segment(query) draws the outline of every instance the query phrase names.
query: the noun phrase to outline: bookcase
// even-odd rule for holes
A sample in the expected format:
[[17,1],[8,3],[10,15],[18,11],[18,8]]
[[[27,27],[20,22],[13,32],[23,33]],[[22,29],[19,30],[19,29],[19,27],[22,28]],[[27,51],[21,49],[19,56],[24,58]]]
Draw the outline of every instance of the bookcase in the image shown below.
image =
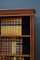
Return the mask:
[[4,10],[0,10],[0,60],[34,60],[34,16],[36,12],[35,9],[14,9],[12,10],[6,9]]

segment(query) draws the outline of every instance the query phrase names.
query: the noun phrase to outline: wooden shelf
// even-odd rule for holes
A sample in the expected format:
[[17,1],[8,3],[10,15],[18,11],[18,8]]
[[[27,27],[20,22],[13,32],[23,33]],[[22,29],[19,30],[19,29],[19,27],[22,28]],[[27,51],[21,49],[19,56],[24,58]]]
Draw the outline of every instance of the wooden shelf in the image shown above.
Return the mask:
[[16,36],[6,36],[0,35],[0,37],[15,37],[13,38],[17,37],[21,38],[22,37],[30,37],[30,35],[26,35]]
[[10,55],[4,54],[0,54],[0,57],[30,57],[30,55]]

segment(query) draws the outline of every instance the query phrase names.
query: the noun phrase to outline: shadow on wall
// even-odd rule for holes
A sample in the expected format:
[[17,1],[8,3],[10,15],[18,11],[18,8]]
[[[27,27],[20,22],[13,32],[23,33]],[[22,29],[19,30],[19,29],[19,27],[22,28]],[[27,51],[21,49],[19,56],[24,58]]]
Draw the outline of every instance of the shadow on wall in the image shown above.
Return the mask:
[[40,16],[35,16],[34,21],[34,39],[35,47],[34,45],[35,49],[35,56],[34,54],[35,60],[40,60]]

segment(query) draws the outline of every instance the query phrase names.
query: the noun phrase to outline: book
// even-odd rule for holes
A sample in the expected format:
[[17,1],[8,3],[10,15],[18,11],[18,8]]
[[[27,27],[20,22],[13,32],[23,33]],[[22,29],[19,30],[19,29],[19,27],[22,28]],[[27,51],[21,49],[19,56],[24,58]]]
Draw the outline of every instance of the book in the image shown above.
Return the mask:
[[22,28],[21,23],[22,25],[22,19],[20,18],[3,18],[1,22],[1,35],[5,35],[9,36],[7,35],[11,36],[9,35],[17,36],[22,34]]
[[15,30],[16,32],[15,27],[16,26],[11,26],[11,35],[14,36],[15,36]]
[[13,39],[12,46],[12,54],[15,55],[16,55],[16,43],[15,39]]
[[18,55],[22,54],[22,39],[21,38],[17,38],[16,41],[16,52]]
[[4,35],[2,36],[6,35],[6,27],[5,26],[1,26],[1,35]]
[[15,36],[18,36],[18,26],[15,26]]
[[17,36],[21,36],[22,34],[22,26],[15,26],[15,35]]
[[12,54],[12,41],[8,41],[10,40],[8,38],[7,45],[7,54]]
[[6,36],[4,35],[8,36],[12,36],[10,35],[15,36],[15,26],[1,26],[1,35]]
[[22,26],[18,26],[18,33],[20,37],[22,34]]
[[1,49],[1,54],[11,54],[12,48],[12,41],[8,38],[1,38],[1,46],[2,44]]
[[22,18],[20,18],[22,17],[18,18],[18,22],[21,26],[22,24]]
[[20,25],[22,24],[22,18],[20,16],[19,18],[15,18],[15,24]]

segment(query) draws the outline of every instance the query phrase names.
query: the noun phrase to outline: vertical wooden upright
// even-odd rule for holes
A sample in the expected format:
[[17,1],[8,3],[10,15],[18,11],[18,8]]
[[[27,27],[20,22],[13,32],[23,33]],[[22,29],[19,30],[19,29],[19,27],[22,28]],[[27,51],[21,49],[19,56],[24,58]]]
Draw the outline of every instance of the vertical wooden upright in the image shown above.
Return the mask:
[[30,17],[30,60],[34,60],[34,15],[33,15],[31,16]]

